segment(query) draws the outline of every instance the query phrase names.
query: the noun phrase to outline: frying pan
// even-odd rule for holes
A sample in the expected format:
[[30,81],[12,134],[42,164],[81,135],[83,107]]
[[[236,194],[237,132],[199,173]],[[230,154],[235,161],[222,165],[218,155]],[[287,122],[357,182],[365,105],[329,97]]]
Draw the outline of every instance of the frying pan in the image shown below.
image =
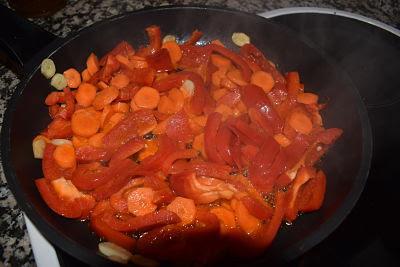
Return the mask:
[[[87,224],[77,221],[64,218],[52,212],[42,200],[34,184],[34,179],[42,177],[40,161],[33,159],[31,144],[32,138],[50,122],[47,109],[43,104],[43,100],[51,90],[49,83],[40,73],[39,66],[42,59],[48,57],[54,60],[59,71],[73,66],[83,70],[86,57],[92,52],[102,56],[121,40],[126,40],[136,47],[147,43],[147,38],[144,32],[144,28],[152,24],[160,25],[163,33],[176,35],[181,40],[186,39],[195,28],[204,32],[203,43],[217,38],[234,49],[230,37],[233,32],[244,32],[250,36],[252,42],[274,62],[278,63],[278,68],[283,72],[295,70],[299,72],[307,90],[318,93],[321,99],[328,102],[328,108],[322,113],[326,127],[338,127],[344,129],[344,134],[324,158],[320,166],[326,173],[328,178],[325,202],[319,211],[303,215],[290,226],[284,225],[271,246],[263,255],[251,261],[246,261],[245,266],[289,262],[317,244],[331,233],[342,221],[351,210],[361,193],[367,178],[372,154],[372,142],[370,126],[366,110],[358,92],[347,75],[311,43],[285,27],[272,23],[266,19],[250,14],[237,11],[205,7],[164,7],[152,9],[144,9],[113,18],[89,27],[64,39],[55,38],[32,25],[27,26],[26,21],[18,21],[27,29],[31,36],[39,33],[39,37],[33,39],[42,44],[52,40],[48,45],[36,52],[33,48],[30,54],[20,57],[17,44],[8,45],[9,52],[14,50],[14,57],[24,64],[21,69],[24,77],[9,102],[3,124],[1,138],[1,150],[3,167],[8,183],[20,206],[43,235],[52,243],[71,255],[91,265],[100,266],[110,266],[110,262],[99,254],[97,250],[98,238],[89,231]],[[6,10],[9,16],[6,21],[15,21],[15,16]]]

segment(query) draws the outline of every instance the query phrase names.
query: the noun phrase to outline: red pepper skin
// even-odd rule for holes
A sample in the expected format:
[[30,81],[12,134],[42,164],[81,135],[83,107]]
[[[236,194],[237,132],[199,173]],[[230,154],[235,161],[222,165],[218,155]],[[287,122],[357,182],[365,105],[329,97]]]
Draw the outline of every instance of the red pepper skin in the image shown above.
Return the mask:
[[194,84],[195,87],[194,94],[191,98],[190,103],[190,108],[192,113],[196,115],[200,115],[203,111],[205,104],[206,96],[207,94],[204,86],[204,82],[202,78],[199,74],[193,72],[187,71],[183,71],[171,74],[167,77],[158,81],[154,82],[153,87],[161,92],[169,90],[173,88],[178,88],[182,85],[185,80],[191,80]]
[[221,123],[222,117],[223,116],[219,113],[215,112],[208,116],[207,122],[205,127],[204,138],[204,143],[205,151],[209,160],[223,165],[224,161],[221,157],[217,151],[216,144],[216,138],[219,127]]
[[94,208],[96,202],[95,202],[94,198],[88,195],[75,199],[61,199],[56,193],[53,188],[48,179],[44,178],[35,180],[35,183],[43,199],[46,203],[52,210],[58,214],[67,218],[86,218],[88,215],[90,210]]
[[60,139],[67,138],[71,138],[73,134],[71,126],[71,122],[62,118],[57,117],[49,124],[47,128],[42,134],[48,138],[51,139],[62,138]]
[[113,154],[109,163],[110,166],[115,164],[122,160],[123,160],[131,156],[139,151],[144,148],[145,144],[142,138],[133,138],[126,143],[120,147],[119,147],[117,151]]
[[[155,69],[151,68],[139,68],[129,69],[125,68],[120,71],[120,72],[128,76],[132,86],[151,86],[153,83],[156,73]],[[132,98],[140,87],[135,91],[128,92],[130,96],[129,101],[131,97]]]
[[115,56],[119,54],[120,55],[127,57],[134,54],[135,52],[132,46],[126,41],[122,41],[116,45],[112,50],[101,58],[99,62],[100,66],[104,66],[106,63],[107,57],[108,55],[112,55]]
[[116,218],[112,212],[108,212],[103,215],[102,220],[111,228],[117,231],[122,232],[141,232],[151,230],[151,229],[171,224],[179,223],[181,221],[179,217],[173,212],[169,211],[165,209],[161,209],[161,210],[148,214],[141,216],[136,216],[129,215],[121,216],[121,219]]
[[56,146],[50,143],[47,143],[44,152],[42,162],[42,167],[43,173],[46,179],[51,180],[59,179],[59,178],[63,177],[67,179],[71,177],[74,170],[74,168],[66,169],[60,167],[56,162],[53,156],[53,154],[56,148]]
[[250,214],[261,220],[267,220],[271,218],[273,214],[273,208],[266,204],[261,203],[257,200],[249,196],[245,196],[240,199],[240,200],[244,205],[246,207]]
[[287,159],[287,164],[286,162],[287,169],[291,169],[296,164],[299,162],[307,150],[310,146],[310,142],[308,137],[304,135],[300,134],[298,134],[293,140],[290,145],[284,148],[283,149],[286,155]]
[[232,159],[238,169],[238,170],[242,170],[243,166],[242,156],[241,153],[242,153],[241,148],[241,144],[240,140],[237,136],[233,135],[232,138],[230,146],[231,153],[232,155]]
[[237,136],[239,138],[241,142],[248,145],[261,146],[264,142],[265,137],[260,134],[257,129],[255,129],[250,125],[239,118],[236,119],[229,122],[230,128]]
[[186,113],[182,110],[181,110],[170,117],[167,124],[166,129],[166,135],[172,140],[179,142],[187,143],[193,140],[193,135],[192,131],[190,127],[189,119]]
[[169,170],[170,170],[173,163],[174,162],[177,160],[182,159],[187,159],[196,158],[194,157],[198,156],[198,152],[196,150],[192,149],[186,149],[184,150],[179,150],[172,153],[166,158],[162,165],[162,169],[165,174],[168,174]]
[[242,99],[245,105],[249,108],[254,108],[261,116],[261,118],[265,120],[265,123],[261,123],[260,127],[264,125],[264,124],[271,125],[272,129],[273,129],[273,133],[280,133],[283,127],[283,123],[280,118],[278,114],[270,101],[267,96],[261,88],[255,85],[249,84],[242,88]]
[[73,173],[71,179],[72,183],[80,190],[91,190],[98,186],[103,182],[99,181],[103,176],[106,179],[111,178],[107,176],[107,171],[110,168],[102,166],[99,162],[94,162],[90,163],[84,164],[79,164],[76,169]]
[[323,171],[318,171],[315,177],[302,186],[299,193],[298,198],[296,199],[298,210],[304,212],[311,212],[320,209],[323,203],[326,189],[326,177]]
[[121,121],[115,126],[104,136],[103,140],[105,148],[106,149],[114,152],[122,145],[129,141],[131,139],[138,136],[148,129],[157,123],[152,111],[143,109],[135,112],[130,113]]
[[249,170],[249,178],[254,187],[258,189],[262,193],[268,193],[272,191],[273,187],[273,182],[271,178],[271,168],[276,158],[280,151],[280,147],[278,143],[272,137],[268,137],[263,145],[251,163]]
[[161,31],[159,27],[155,25],[151,25],[145,29],[147,33],[149,40],[149,45],[140,49],[139,50],[136,55],[143,57],[150,55],[155,53],[161,49],[162,42],[161,37]]
[[133,251],[134,247],[135,247],[136,241],[135,239],[128,236],[115,230],[110,227],[103,221],[101,217],[96,216],[91,218],[90,222],[90,226],[93,231],[99,236],[104,238],[108,241],[116,244],[124,248],[129,251]]
[[189,44],[185,44],[180,46],[182,53],[182,57],[180,61],[178,63],[178,67],[182,69],[186,69],[197,68],[208,62],[212,51],[209,46],[198,46]]
[[157,72],[166,72],[174,70],[174,67],[171,60],[168,50],[164,48],[162,48],[153,54],[146,56],[146,60],[149,65],[149,67],[153,69]]
[[111,79],[112,75],[120,69],[121,65],[116,59],[115,56],[111,55],[107,55],[106,60],[105,58],[105,63],[102,69],[97,72],[90,78],[89,83],[91,83],[96,86],[99,81],[102,81],[106,83],[109,83],[110,79]]
[[216,52],[230,59],[242,72],[243,79],[247,82],[250,82],[250,78],[252,74],[252,72],[246,61],[239,55],[228,49],[222,46],[214,44],[209,44],[211,45],[208,45],[212,51]]
[[342,134],[344,132],[340,129],[336,128],[332,128],[330,129],[326,129],[316,134],[314,143],[310,146],[306,153],[305,160],[305,165],[308,166],[312,166],[321,159],[321,158],[333,144]]
[[77,148],[75,152],[77,161],[79,162],[83,162],[100,161],[107,161],[111,158],[111,153],[107,150],[103,148],[98,148],[87,145],[80,147]]
[[225,125],[222,125],[219,129],[216,136],[216,148],[217,152],[220,156],[225,162],[227,164],[233,167],[234,163],[234,162],[232,158],[231,143],[232,138],[233,140],[233,135],[229,128]]

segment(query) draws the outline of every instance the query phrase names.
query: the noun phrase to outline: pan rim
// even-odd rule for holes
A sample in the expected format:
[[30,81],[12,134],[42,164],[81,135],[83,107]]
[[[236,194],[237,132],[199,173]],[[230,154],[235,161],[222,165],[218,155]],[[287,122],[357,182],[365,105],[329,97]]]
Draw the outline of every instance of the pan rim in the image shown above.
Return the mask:
[[362,157],[361,164],[355,180],[355,184],[348,193],[346,198],[343,203],[334,213],[331,219],[322,224],[319,229],[303,240],[290,246],[287,253],[286,252],[282,261],[289,261],[294,259],[319,243],[335,230],[351,211],[361,194],[368,177],[372,154],[372,131],[368,116],[367,110],[356,88],[351,80],[346,73],[338,68],[334,61],[311,42],[305,38],[300,36],[293,31],[283,26],[255,14],[225,8],[204,6],[164,6],[156,8],[146,8],[119,15],[94,24],[64,38],[57,39],[41,50],[27,65],[26,71],[27,75],[22,79],[13,95],[7,104],[7,108],[5,112],[1,134],[1,154],[3,169],[7,182],[19,205],[33,223],[46,238],[53,244],[67,253],[81,260],[87,263],[105,264],[110,264],[110,261],[103,257],[98,256],[95,261],[92,255],[96,254],[90,249],[83,246],[66,236],[62,238],[59,237],[59,232],[48,223],[44,222],[33,207],[27,202],[22,190],[19,189],[19,184],[11,161],[10,152],[10,133],[13,110],[15,110],[19,97],[22,93],[32,77],[36,72],[42,59],[53,54],[83,33],[95,30],[103,25],[110,24],[117,20],[123,19],[140,13],[155,12],[177,9],[203,10],[229,13],[238,15],[255,16],[267,23],[272,24],[295,36],[299,40],[304,43],[312,49],[322,58],[347,80],[352,91],[360,101],[357,104],[357,110],[360,115],[363,138],[361,155]]

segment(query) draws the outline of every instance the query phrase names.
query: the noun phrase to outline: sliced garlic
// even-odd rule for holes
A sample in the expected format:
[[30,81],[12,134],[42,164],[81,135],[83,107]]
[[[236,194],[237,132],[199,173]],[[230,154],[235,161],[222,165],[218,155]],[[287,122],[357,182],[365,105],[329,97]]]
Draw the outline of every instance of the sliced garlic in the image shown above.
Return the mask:
[[189,80],[185,80],[180,88],[185,97],[192,97],[194,94],[195,86],[193,82],[194,81]]
[[47,58],[43,60],[41,64],[41,73],[48,79],[52,78],[54,75],[56,71],[56,67],[55,66],[54,61],[48,58]]
[[100,242],[98,246],[100,252],[109,258],[109,259],[117,262],[126,264],[131,258],[133,255],[127,250],[113,243],[109,242]]
[[61,74],[60,73],[56,73],[52,78],[50,83],[51,85],[52,86],[58,90],[63,90],[67,85],[67,81],[65,77]]
[[45,138],[41,138],[41,136],[37,136],[32,142],[32,146],[33,150],[34,158],[38,159],[42,159],[43,157],[45,147],[47,142],[46,142]]
[[164,37],[162,41],[162,43],[168,42],[171,41],[176,41],[176,37],[173,35],[168,35],[164,36]]
[[235,32],[234,34],[233,32],[232,39],[233,43],[240,47],[246,44],[249,44],[250,42],[250,37],[244,33],[240,32]]

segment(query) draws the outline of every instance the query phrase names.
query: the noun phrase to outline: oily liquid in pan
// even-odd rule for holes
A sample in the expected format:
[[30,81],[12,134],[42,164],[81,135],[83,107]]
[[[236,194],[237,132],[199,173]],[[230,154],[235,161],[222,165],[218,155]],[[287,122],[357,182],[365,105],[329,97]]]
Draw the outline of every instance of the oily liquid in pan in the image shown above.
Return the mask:
[[[283,220],[294,221],[299,211],[315,211],[322,205],[326,180],[324,173],[313,166],[341,134],[340,128],[323,129],[319,112],[325,105],[318,104],[318,96],[305,92],[297,72],[291,72],[284,76],[251,44],[244,45],[237,54],[216,41],[204,46],[195,46],[202,33],[195,31],[188,41],[180,45],[176,43],[162,44],[160,29],[156,26],[147,27],[150,44],[135,51],[128,43],[123,42],[99,60],[92,53],[87,62],[86,77],[76,90],[67,88],[46,99],[53,122],[41,134],[47,142],[43,157],[44,178],[35,181],[45,202],[56,212],[68,218],[90,218],[90,226],[99,236],[129,250],[157,260],[206,262],[216,260],[220,251],[248,258],[258,255],[270,245]],[[66,159],[63,155],[61,146],[51,145],[49,141],[56,138],[70,139],[76,156]],[[83,93],[88,87],[84,83],[95,85],[97,93],[94,97]],[[70,159],[73,167],[65,169],[60,166]],[[273,203],[263,202],[265,196],[273,197]],[[86,97],[84,102],[76,97],[81,93]],[[248,170],[247,178],[240,174],[241,170]],[[149,131],[154,138],[148,139]],[[231,175],[233,169],[237,175]]]

